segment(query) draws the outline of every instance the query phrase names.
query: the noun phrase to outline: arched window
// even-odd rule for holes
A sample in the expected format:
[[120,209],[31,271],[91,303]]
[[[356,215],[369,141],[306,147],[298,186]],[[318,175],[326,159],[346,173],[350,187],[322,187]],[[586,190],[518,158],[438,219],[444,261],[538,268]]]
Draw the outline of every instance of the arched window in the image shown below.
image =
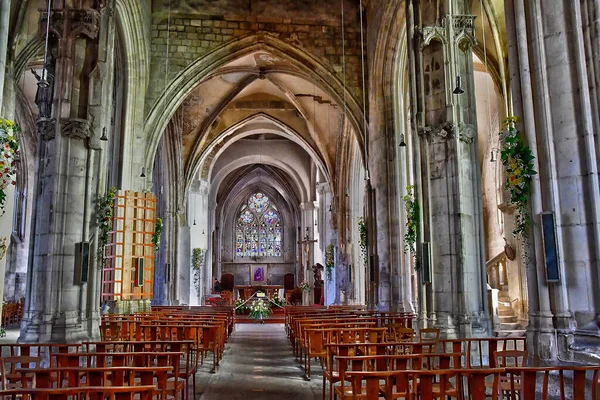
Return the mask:
[[259,192],[251,195],[247,201],[243,204],[236,220],[236,257],[277,257],[281,256],[282,240],[282,227],[281,220],[278,209],[265,194]]

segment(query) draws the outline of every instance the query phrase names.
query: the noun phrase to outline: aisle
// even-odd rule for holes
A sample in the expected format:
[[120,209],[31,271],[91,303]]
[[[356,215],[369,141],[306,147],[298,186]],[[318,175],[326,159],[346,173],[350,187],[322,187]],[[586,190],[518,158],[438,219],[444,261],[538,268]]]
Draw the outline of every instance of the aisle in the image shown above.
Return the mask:
[[309,400],[321,398],[322,383],[322,377],[319,366],[314,367],[314,373],[311,381],[306,381],[303,377],[303,372],[298,361],[294,357],[282,324],[239,324],[230,339],[224,359],[216,374],[212,375],[208,382],[201,399],[205,400],[254,399],[291,399]]

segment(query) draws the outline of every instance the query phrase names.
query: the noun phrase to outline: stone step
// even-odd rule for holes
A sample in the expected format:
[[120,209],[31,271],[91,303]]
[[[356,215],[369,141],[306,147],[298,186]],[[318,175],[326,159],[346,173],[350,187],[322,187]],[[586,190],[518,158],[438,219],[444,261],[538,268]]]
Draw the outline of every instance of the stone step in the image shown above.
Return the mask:
[[499,298],[504,297],[509,297],[509,295],[508,291],[502,290],[501,289],[498,293],[498,296]]
[[510,297],[506,296],[500,296],[499,295],[498,300],[502,302],[506,302],[510,303],[511,301]]
[[498,312],[499,316],[514,316],[516,315],[515,310],[509,307],[503,306],[498,308]]
[[506,291],[507,293],[508,289],[508,285],[501,285],[499,289],[501,290],[499,291]]
[[508,315],[504,316],[500,315],[499,318],[500,322],[503,323],[511,323],[518,322],[518,319],[516,315]]
[[526,330],[522,329],[516,329],[514,330],[500,330],[494,331],[494,336],[499,337],[525,337],[526,335]]
[[514,322],[504,323],[501,322],[499,325],[499,329],[497,329],[501,331],[512,330],[518,330],[520,329],[520,325],[518,322]]

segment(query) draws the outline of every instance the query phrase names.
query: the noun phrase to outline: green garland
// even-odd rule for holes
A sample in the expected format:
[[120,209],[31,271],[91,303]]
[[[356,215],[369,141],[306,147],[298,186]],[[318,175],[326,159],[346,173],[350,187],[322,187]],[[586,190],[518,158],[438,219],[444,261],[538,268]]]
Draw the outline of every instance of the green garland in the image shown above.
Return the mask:
[[98,245],[96,258],[99,268],[103,268],[105,260],[105,248],[109,241],[109,232],[113,229],[112,221],[113,223],[114,203],[117,194],[117,190],[115,187],[111,187],[104,196],[98,199],[96,215],[97,219],[99,233],[98,234]]
[[334,266],[334,246],[333,244],[329,244],[326,249],[325,256],[325,260],[326,274],[329,282],[332,280],[332,274]]
[[404,238],[405,245],[404,248],[404,253],[410,252],[414,256],[416,253],[416,244],[418,231],[417,229],[419,222],[420,215],[419,214],[419,205],[416,200],[416,196],[414,192],[414,185],[410,185],[406,187],[407,193],[403,198],[404,203],[407,216],[406,231]]
[[364,265],[367,266],[368,264],[367,241],[367,228],[363,217],[360,217],[358,222],[359,238],[359,246],[361,250],[361,255],[363,259]]
[[203,250],[200,248],[194,248],[192,252],[192,267],[194,271],[194,285],[198,293],[200,290],[200,269],[202,265],[203,259]]
[[526,234],[528,228],[531,222],[531,218],[528,209],[528,203],[531,190],[531,183],[533,175],[537,174],[534,168],[533,160],[535,159],[529,146],[525,145],[522,139],[521,134],[516,128],[514,124],[518,121],[518,117],[510,117],[505,120],[507,127],[505,132],[500,132],[501,150],[501,159],[506,175],[505,187],[508,191],[510,196],[510,202],[517,207],[516,226],[512,233],[516,236]]
[[13,122],[0,117],[0,217],[4,215],[5,211],[4,207],[6,199],[6,194],[5,189],[10,185],[16,186],[16,159],[18,158],[19,150],[19,146],[16,138],[17,134],[21,131],[20,127]]
[[155,225],[155,230],[153,235],[152,236],[152,242],[154,245],[155,249],[155,253],[159,251],[160,249],[160,237],[163,230],[163,222],[161,218],[156,218]]

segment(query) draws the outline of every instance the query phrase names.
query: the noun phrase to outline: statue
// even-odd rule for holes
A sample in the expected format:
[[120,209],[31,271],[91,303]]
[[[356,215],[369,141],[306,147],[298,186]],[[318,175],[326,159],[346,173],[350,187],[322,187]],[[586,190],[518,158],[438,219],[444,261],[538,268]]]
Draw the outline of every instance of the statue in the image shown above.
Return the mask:
[[30,69],[32,73],[38,81],[38,86],[35,99],[35,103],[37,104],[39,110],[38,119],[51,119],[53,97],[54,81],[54,61],[51,54],[48,54],[45,66],[46,72],[46,78],[47,86],[39,83],[42,83],[42,78],[34,69]]

